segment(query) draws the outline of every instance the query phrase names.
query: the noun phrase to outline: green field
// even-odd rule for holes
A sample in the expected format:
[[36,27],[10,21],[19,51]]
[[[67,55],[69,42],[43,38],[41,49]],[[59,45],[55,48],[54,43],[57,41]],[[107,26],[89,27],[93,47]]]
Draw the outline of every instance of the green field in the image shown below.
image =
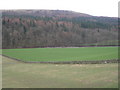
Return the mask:
[[2,87],[5,88],[118,88],[118,65],[117,63],[113,64],[37,64],[33,63],[29,64],[30,63],[24,63],[20,62],[4,57],[3,56],[2,62],[3,60],[2,75]]
[[85,61],[92,60],[107,60],[118,59],[118,47],[82,47],[78,48],[38,48],[22,49],[3,49],[2,54],[10,57],[25,61],[76,61],[87,60]]

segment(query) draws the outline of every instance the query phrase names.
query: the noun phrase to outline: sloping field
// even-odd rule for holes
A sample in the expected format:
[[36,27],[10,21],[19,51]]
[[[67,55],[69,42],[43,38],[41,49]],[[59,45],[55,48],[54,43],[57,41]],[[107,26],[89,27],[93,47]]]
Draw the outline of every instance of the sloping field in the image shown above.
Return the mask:
[[80,61],[84,60],[82,61],[100,60],[109,60],[118,59],[118,47],[82,47],[78,48],[38,48],[22,49],[3,49],[2,54],[10,57],[24,61]]
[[3,83],[2,81],[3,88],[118,88],[118,65],[117,63],[113,64],[81,64],[60,64],[62,65],[56,64],[36,64],[32,63],[32,64],[27,63],[23,63],[4,57],[3,58],[3,66],[2,77]]

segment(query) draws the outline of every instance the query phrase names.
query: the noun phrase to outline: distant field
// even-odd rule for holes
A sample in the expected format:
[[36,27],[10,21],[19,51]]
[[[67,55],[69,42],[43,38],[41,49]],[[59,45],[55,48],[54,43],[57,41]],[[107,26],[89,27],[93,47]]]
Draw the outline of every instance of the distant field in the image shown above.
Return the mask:
[[23,63],[4,57],[3,56],[2,71],[2,84],[3,88],[118,88],[118,65],[117,63],[113,64],[74,64],[40,64],[30,63],[32,64],[27,63]]
[[7,56],[11,57],[25,61],[76,61],[87,60],[85,61],[92,60],[108,60],[117,59],[118,57],[118,47],[82,47],[78,48],[38,48],[22,49],[3,49],[2,54]]

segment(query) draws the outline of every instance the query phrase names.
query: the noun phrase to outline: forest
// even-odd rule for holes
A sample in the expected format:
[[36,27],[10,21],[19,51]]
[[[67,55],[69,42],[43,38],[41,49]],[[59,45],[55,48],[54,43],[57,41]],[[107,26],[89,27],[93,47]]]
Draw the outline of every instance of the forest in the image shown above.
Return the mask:
[[87,14],[75,12],[74,11],[56,10],[4,10],[6,11],[2,11],[2,48],[24,48],[43,47],[71,47],[90,46],[105,46],[118,45],[118,18],[116,17],[104,17],[92,16]]

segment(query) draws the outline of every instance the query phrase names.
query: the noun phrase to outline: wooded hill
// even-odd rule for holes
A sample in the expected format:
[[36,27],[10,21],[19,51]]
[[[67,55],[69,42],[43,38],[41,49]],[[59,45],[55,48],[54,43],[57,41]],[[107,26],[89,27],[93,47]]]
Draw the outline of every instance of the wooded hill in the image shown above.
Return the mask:
[[30,47],[28,48],[35,47],[77,47],[81,46],[100,45],[117,45],[118,37],[118,19],[114,17],[101,17],[93,16],[86,14],[71,11],[57,10],[7,10],[2,12],[2,43],[3,48],[21,48]]

